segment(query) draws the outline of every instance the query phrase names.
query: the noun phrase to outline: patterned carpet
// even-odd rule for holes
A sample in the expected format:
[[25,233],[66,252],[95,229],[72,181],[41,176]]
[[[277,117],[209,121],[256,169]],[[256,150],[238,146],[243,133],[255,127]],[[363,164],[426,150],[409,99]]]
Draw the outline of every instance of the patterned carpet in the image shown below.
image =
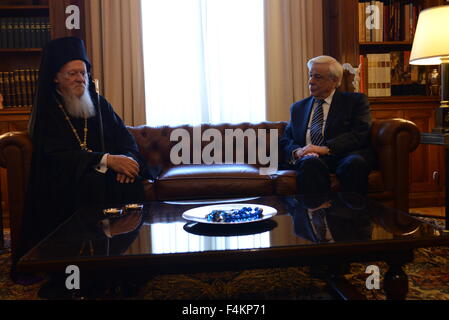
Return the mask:
[[[313,271],[310,267],[292,267],[290,268],[279,268],[263,269],[238,272],[205,273],[156,276],[146,283],[131,299],[161,300],[238,299],[302,300],[332,300],[336,298],[329,293],[326,283],[318,278],[310,276]],[[438,247],[418,249],[415,253],[415,261],[404,268],[409,278],[409,292],[406,300],[449,300],[449,248]],[[24,286],[13,283],[9,277],[10,261],[10,253],[0,254],[0,300],[40,300],[38,293],[39,289],[45,281],[29,286]],[[379,265],[381,274],[380,290],[369,290],[364,286],[368,275],[364,272],[368,264],[355,263],[351,264],[350,273],[345,277],[371,300],[384,300],[385,296],[382,289],[383,277],[387,269],[386,263],[373,263]],[[123,294],[118,291],[97,297],[97,299],[124,299]]]

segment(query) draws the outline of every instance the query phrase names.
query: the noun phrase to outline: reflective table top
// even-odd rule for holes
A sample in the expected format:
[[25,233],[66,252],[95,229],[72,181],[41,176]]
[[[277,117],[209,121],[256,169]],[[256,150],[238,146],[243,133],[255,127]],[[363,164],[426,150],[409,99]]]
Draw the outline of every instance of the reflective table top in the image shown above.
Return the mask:
[[[327,195],[305,196],[267,196],[251,198],[189,201],[154,202],[144,203],[143,207],[133,206],[127,208],[123,205],[107,206],[95,206],[81,209],[23,257],[19,263],[19,267],[30,268],[58,263],[63,264],[82,262],[118,261],[124,266],[144,260],[148,263],[162,263],[162,258],[178,257],[170,263],[186,262],[195,257],[199,259],[232,259],[244,258],[243,254],[250,252],[252,254],[260,253],[262,258],[269,260],[267,255],[297,257],[303,254],[312,254],[311,248],[325,250],[320,252],[332,254],[348,252],[359,248],[361,252],[381,247],[387,250],[413,249],[418,247],[449,244],[449,233],[430,224],[417,219],[407,214],[356,194],[336,193]],[[243,204],[250,207],[267,206],[276,210],[276,214],[270,218],[252,222],[231,224],[210,224],[188,221],[182,217],[183,213],[191,209],[212,205],[229,208],[231,204]],[[116,208],[109,217],[105,217],[104,208]]]

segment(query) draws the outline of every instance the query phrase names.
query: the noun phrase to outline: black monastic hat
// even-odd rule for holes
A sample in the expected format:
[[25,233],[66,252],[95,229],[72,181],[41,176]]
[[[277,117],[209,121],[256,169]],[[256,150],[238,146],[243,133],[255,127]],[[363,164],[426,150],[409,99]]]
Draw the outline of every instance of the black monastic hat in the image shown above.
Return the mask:
[[63,38],[59,38],[48,42],[44,49],[43,61],[45,59],[45,63],[47,68],[46,72],[53,76],[67,63],[74,60],[81,60],[85,62],[87,68],[89,72],[91,67],[91,66],[83,40],[73,37],[67,37]]
[[[39,72],[39,78],[37,84],[37,89],[34,101],[29,124],[29,132],[34,142],[37,138],[37,125],[38,120],[48,107],[49,103],[53,97],[56,86],[54,79],[57,72],[67,63],[74,60],[80,60],[84,61],[88,72],[90,72],[91,66],[83,40],[75,37],[66,37],[55,39],[47,43],[44,49]],[[89,85],[91,88],[92,84]]]

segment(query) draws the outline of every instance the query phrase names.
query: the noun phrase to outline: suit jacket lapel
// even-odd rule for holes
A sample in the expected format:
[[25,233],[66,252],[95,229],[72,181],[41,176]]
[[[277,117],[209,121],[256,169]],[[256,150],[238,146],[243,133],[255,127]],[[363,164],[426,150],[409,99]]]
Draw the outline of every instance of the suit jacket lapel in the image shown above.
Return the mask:
[[304,108],[301,108],[300,117],[299,122],[300,120],[301,136],[301,140],[300,140],[303,145],[305,145],[308,126],[314,101],[313,97],[310,97],[305,103]]
[[331,127],[333,123],[337,118],[339,106],[341,102],[341,95],[339,91],[337,89],[334,94],[329,110],[329,111],[326,122],[324,133],[324,137],[327,137],[329,128],[331,128]]

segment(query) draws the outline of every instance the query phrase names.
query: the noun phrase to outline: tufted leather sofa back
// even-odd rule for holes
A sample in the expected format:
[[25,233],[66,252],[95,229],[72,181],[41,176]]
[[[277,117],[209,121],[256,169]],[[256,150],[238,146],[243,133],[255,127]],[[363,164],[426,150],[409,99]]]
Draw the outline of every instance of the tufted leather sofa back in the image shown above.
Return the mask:
[[[190,140],[188,144],[188,151],[186,157],[189,163],[182,164],[205,164],[204,158],[195,158],[193,150],[196,146],[200,146],[202,154],[211,155],[217,163],[226,163],[227,160],[233,163],[240,163],[239,159],[248,164],[253,164],[258,167],[266,164],[261,162],[257,152],[262,143],[265,143],[266,148],[266,152],[265,156],[269,156],[271,151],[270,146],[270,130],[275,130],[278,134],[275,136],[276,146],[285,129],[287,122],[263,122],[259,123],[222,124],[216,125],[205,124],[195,127],[189,125],[174,127],[162,126],[164,127],[150,127],[146,126],[136,127],[128,127],[128,130],[134,135],[142,156],[151,165],[161,164],[163,168],[168,168],[174,166],[170,158],[170,154],[174,147],[180,143],[181,139],[178,134],[185,134]],[[214,148],[212,143],[217,143],[221,148]],[[282,152],[278,151],[278,156],[282,158]],[[229,150],[232,150],[232,161],[230,158],[230,154]],[[182,152],[176,153],[181,156]],[[280,162],[284,159],[279,158]],[[198,141],[197,145],[194,141]],[[242,143],[243,147],[239,147]]]

